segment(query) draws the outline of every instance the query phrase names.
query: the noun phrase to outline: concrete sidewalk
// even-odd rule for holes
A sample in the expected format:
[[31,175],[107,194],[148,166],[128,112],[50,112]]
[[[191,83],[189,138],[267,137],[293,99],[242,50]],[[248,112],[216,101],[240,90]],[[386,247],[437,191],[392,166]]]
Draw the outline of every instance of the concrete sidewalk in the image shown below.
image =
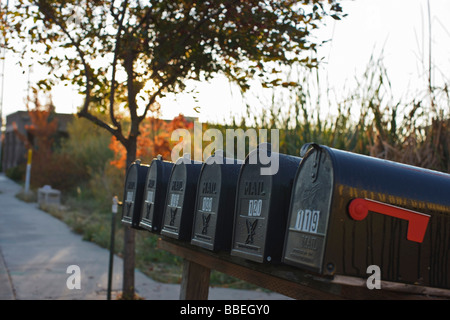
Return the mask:
[[[106,300],[107,294],[109,251],[90,242],[83,241],[81,236],[73,233],[67,225],[43,211],[38,209],[37,204],[26,203],[17,199],[15,195],[22,190],[20,186],[0,173],[0,300]],[[137,294],[147,300],[179,300],[180,285],[158,283],[136,270],[135,277],[135,285]],[[219,288],[210,288],[209,300],[282,300],[290,298],[275,293]],[[112,290],[112,299],[116,298],[121,289],[123,267],[121,258],[115,256],[114,260]],[[81,278],[81,289],[69,289],[67,283],[72,274],[67,268],[73,264],[80,268]]]

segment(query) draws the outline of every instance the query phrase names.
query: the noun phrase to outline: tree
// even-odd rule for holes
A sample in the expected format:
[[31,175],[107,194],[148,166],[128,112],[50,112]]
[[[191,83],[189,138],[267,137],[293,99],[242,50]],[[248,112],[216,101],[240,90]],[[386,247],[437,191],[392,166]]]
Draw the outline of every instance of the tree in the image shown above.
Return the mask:
[[[8,15],[9,26],[3,26],[9,48],[14,48],[18,52],[32,52],[39,62],[51,68],[50,76],[39,83],[42,88],[50,88],[56,81],[68,81],[78,86],[85,99],[78,113],[111,133],[126,148],[126,166],[135,160],[140,124],[162,96],[168,92],[182,92],[187,80],[207,80],[217,74],[224,74],[244,90],[248,89],[251,80],[256,78],[265,86],[292,85],[279,77],[281,66],[299,63],[312,67],[317,64],[317,60],[307,54],[318,45],[310,36],[313,29],[318,28],[327,15],[337,19],[343,15],[338,0],[283,0],[224,0],[204,1],[182,0],[167,1],[161,0],[140,1],[134,0],[113,1],[93,0],[18,0]],[[124,274],[124,298],[134,295],[134,231],[130,229],[125,233]],[[118,106],[124,107],[129,113],[131,121],[128,132],[124,132],[123,125],[117,115]],[[109,113],[110,121],[104,121],[91,112],[94,107]],[[29,48],[23,48],[20,44],[27,44]],[[14,40],[20,39],[18,46]]]

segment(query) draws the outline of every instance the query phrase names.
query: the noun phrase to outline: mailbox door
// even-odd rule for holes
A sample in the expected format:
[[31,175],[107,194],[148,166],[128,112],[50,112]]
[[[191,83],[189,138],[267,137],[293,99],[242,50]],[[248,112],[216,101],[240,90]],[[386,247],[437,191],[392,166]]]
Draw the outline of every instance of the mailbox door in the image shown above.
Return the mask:
[[146,182],[143,198],[143,203],[141,217],[140,226],[148,230],[152,230],[152,224],[153,218],[155,198],[157,187],[158,171],[157,164],[152,160],[149,170]]
[[234,227],[232,255],[240,256],[258,262],[264,262],[265,258],[265,252],[267,224],[270,208],[270,201],[272,190],[272,175],[260,175],[260,166],[256,164],[249,164],[247,163],[242,166],[238,184]]
[[[197,200],[195,214],[194,218],[192,243],[201,247],[211,250],[215,250],[215,241],[217,232],[216,228],[219,210],[219,206],[222,183],[222,174],[220,164],[205,164],[199,179],[197,191]],[[220,228],[225,226],[219,226]]]
[[197,184],[202,164],[201,163],[180,158],[173,167],[169,183],[162,229],[161,234],[181,240],[190,240],[192,233],[192,227],[195,207]]
[[140,162],[135,162],[131,164],[127,171],[125,182],[122,215],[122,222],[127,225],[130,225],[132,228],[139,229],[139,224],[143,198],[144,185],[148,170],[148,165],[141,165]]
[[[277,263],[281,262],[286,228],[288,211],[293,179],[302,158],[271,152],[271,146],[263,143],[258,146],[257,150],[252,151],[247,157],[245,163],[242,167],[239,179],[236,205],[232,255],[240,256],[258,262],[264,262]],[[278,166],[272,167],[272,161],[278,162]],[[256,164],[252,164],[252,157],[254,160],[257,155]],[[264,157],[271,158],[270,162],[265,161]]]
[[151,164],[148,172],[145,190],[143,197],[143,202],[140,225],[142,227],[149,231],[158,233],[161,228],[162,219],[164,212],[164,208],[166,199],[167,187],[171,169],[174,164],[158,159],[154,159]]
[[187,174],[185,165],[181,163],[174,166],[169,182],[168,187],[162,233],[167,236],[179,239],[179,235],[183,206],[183,202],[186,189]]
[[284,254],[284,263],[297,266],[307,269],[322,273],[323,262],[326,240],[330,208],[333,183],[333,176],[332,165],[330,157],[325,153],[317,152],[304,158],[298,169],[292,190],[291,203],[289,211],[288,226],[285,243]]
[[135,203],[138,179],[136,165],[132,165],[128,170],[125,183],[123,203],[122,214],[122,222],[126,224],[131,225]]

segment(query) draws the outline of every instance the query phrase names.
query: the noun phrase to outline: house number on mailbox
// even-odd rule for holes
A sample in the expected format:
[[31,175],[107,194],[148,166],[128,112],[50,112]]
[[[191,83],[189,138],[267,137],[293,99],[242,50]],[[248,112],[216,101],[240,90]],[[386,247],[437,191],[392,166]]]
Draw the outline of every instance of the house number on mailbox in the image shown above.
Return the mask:
[[172,207],[178,207],[179,200],[180,196],[179,194],[171,194],[171,198],[170,205]]
[[261,199],[257,199],[255,200],[249,200],[248,216],[254,216],[259,217],[261,214],[262,205],[262,201]]
[[204,197],[202,201],[202,211],[209,212],[211,212],[212,208],[212,202],[213,198],[211,197]]
[[301,231],[313,233],[317,233],[320,211],[318,210],[311,210],[307,209],[305,210],[300,210],[298,211],[294,228],[299,231]]

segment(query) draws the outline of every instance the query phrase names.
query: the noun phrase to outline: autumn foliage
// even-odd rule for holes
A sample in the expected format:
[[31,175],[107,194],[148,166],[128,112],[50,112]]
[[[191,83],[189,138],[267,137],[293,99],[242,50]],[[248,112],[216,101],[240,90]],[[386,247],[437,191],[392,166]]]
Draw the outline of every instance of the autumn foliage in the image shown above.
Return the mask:
[[36,140],[35,146],[39,152],[42,156],[51,156],[51,150],[54,140],[55,135],[57,131],[58,125],[57,119],[53,117],[54,111],[54,107],[51,103],[47,106],[43,106],[37,105],[35,109],[31,110],[29,108],[28,113],[30,117],[31,123],[30,125],[26,125],[25,128]]
[[27,150],[32,149],[32,160],[30,180],[30,184],[32,188],[39,188],[45,185],[49,185],[56,189],[65,191],[70,189],[81,179],[86,178],[86,174],[77,169],[69,155],[61,153],[55,152],[55,139],[57,135],[58,127],[58,120],[55,116],[55,110],[54,106],[51,102],[47,104],[41,104],[35,91],[34,104],[34,108],[27,104],[27,109],[31,124],[25,125],[25,134],[21,133],[14,122],[13,127],[16,135],[24,144]]
[[45,105],[41,105],[35,96],[35,108],[31,108],[27,105],[28,114],[30,118],[31,124],[25,125],[25,129],[28,134],[23,134],[19,131],[15,122],[13,124],[13,128],[16,135],[24,144],[27,149],[32,148],[36,148],[42,156],[49,156],[58,126],[57,119],[53,117],[54,111],[54,106],[51,104]]
[[[136,158],[149,163],[151,159],[160,154],[164,159],[170,159],[171,154],[171,150],[173,146],[170,141],[171,133],[175,130],[181,128],[189,129],[193,128],[193,123],[189,121],[181,114],[170,121],[163,120],[156,116],[149,117],[140,125],[140,134],[137,139],[137,149]],[[123,145],[112,135],[110,146],[109,144],[110,149],[114,151],[114,157],[110,164],[120,169],[124,169],[126,164],[126,151]]]

